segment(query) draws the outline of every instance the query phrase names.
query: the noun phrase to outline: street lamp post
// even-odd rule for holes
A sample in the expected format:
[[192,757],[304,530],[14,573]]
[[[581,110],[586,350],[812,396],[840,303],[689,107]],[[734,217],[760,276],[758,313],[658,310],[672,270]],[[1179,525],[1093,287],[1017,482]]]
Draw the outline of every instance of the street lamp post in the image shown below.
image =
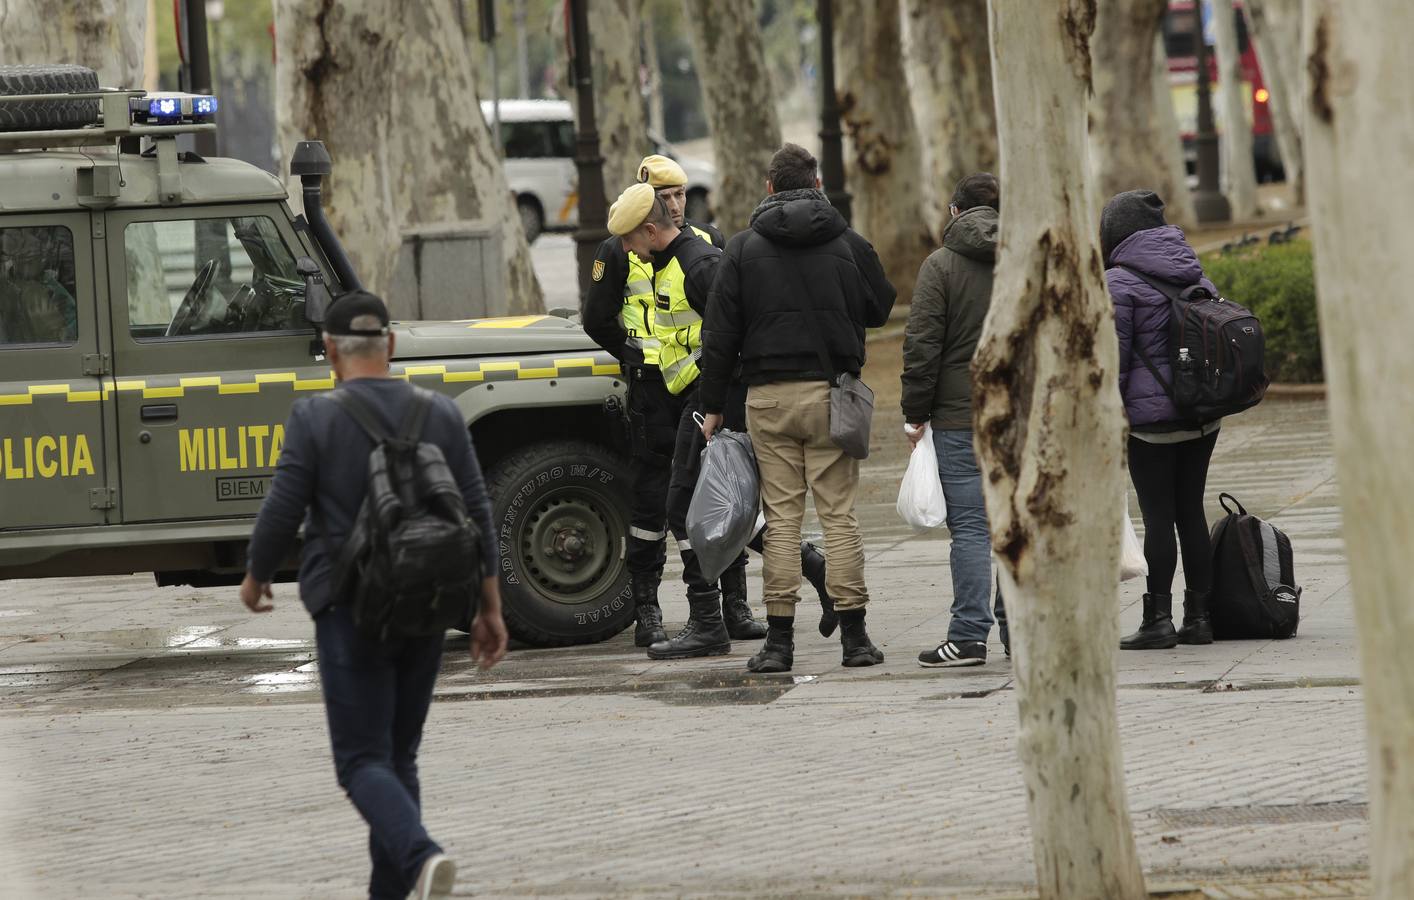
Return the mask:
[[852,217],[852,199],[845,186],[842,141],[839,109],[836,94],[834,70],[832,0],[817,0],[817,14],[820,44],[821,120],[821,176],[824,189],[830,202],[848,222]]
[[1198,187],[1194,197],[1194,208],[1199,223],[1227,222],[1231,220],[1231,206],[1219,187],[1219,148],[1212,107],[1209,74],[1209,56],[1202,22],[1201,8],[1196,10],[1195,39],[1196,88],[1198,111],[1196,142]]
[[577,95],[576,113],[577,123],[575,164],[577,171],[579,224],[574,234],[581,300],[587,295],[591,282],[591,271],[598,246],[608,237],[606,201],[602,170],[603,158],[600,152],[595,113],[589,31],[587,17],[587,0],[566,0],[570,9],[571,28],[572,74]]

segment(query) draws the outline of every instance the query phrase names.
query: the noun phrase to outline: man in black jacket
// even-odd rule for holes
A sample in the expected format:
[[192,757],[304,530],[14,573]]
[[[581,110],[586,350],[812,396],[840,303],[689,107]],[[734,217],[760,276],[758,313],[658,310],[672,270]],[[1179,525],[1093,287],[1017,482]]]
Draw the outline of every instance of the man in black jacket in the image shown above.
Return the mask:
[[[331,581],[332,556],[348,537],[364,499],[372,439],[331,397],[316,396],[297,401],[292,408],[270,490],[262,505],[250,540],[248,570],[240,589],[241,600],[253,613],[271,612],[271,584],[302,523],[306,524],[299,576],[300,597],[314,621],[320,679],[338,781],[370,827],[370,899],[449,896],[456,869],[421,824],[416,758],[445,639],[443,634],[375,641],[357,631],[347,598],[335,595]],[[329,360],[338,380],[336,391],[353,393],[376,411],[388,432],[396,434],[411,403],[414,387],[388,375],[394,340],[385,303],[373,294],[357,291],[342,295],[331,307],[323,327]],[[482,581],[477,612],[472,625],[471,654],[482,668],[491,668],[504,654],[507,642],[494,560],[498,557],[488,494],[466,425],[450,398],[436,394],[420,439],[439,447],[480,530],[482,562],[490,571]]]
[[[702,430],[707,439],[721,424],[734,371],[747,387],[746,420],[757,456],[766,521],[764,576],[769,630],[765,646],[747,665],[753,671],[788,671],[793,664],[793,623],[802,572],[798,552],[806,489],[811,491],[825,534],[828,590],[840,620],[844,666],[869,666],[883,661],[883,655],[869,640],[864,623],[868,595],[864,580],[862,541],[854,510],[859,463],[829,440],[829,394],[831,380],[840,373],[859,374],[865,359],[865,328],[885,324],[896,296],[870,243],[851,229],[819,189],[816,160],[801,147],[788,143],[770,161],[766,198],[752,215],[751,227],[729,240],[708,305],[703,339],[701,400],[706,419]],[[821,346],[830,361],[830,371],[822,371]]]
[[[598,248],[589,291],[582,306],[582,327],[596,343],[620,360],[628,384],[627,407],[630,429],[634,500],[626,556],[636,613],[635,646],[645,647],[666,639],[658,593],[666,557],[666,515],[669,475],[682,405],[666,389],[658,363],[659,344],[654,332],[653,260],[625,250],[621,236],[610,236]],[[726,244],[721,232],[711,225],[688,222],[685,217],[687,175],[678,163],[662,155],[650,155],[641,161],[638,182],[648,184],[663,203],[675,227],[687,235],[695,234],[719,249]]]

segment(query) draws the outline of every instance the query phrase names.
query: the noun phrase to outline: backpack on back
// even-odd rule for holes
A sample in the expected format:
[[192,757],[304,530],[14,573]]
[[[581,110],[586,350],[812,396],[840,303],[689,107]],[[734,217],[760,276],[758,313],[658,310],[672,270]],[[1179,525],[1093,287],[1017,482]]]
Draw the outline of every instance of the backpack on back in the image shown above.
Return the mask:
[[1201,284],[1184,287],[1154,280],[1131,268],[1123,267],[1158,291],[1170,302],[1169,359],[1172,383],[1163,378],[1156,366],[1135,340],[1133,347],[1180,412],[1195,423],[1205,423],[1248,409],[1262,400],[1269,383],[1264,367],[1264,336],[1259,319],[1243,306],[1214,294]]
[[[1295,635],[1299,622],[1299,601],[1302,589],[1295,584],[1292,551],[1288,536],[1264,520],[1248,514],[1239,501],[1223,492],[1219,499],[1228,514],[1214,525],[1211,535],[1213,559],[1213,583],[1209,606],[1214,638],[1218,640],[1288,638]],[[1228,500],[1236,507],[1236,512],[1228,506]]]
[[366,401],[351,390],[336,390],[327,395],[357,422],[375,444],[369,456],[366,495],[343,548],[333,559],[333,596],[350,603],[356,628],[366,636],[381,641],[404,636],[428,636],[466,625],[473,614],[482,576],[479,527],[467,512],[463,496],[439,446],[420,440],[432,399],[428,392],[418,387],[397,436],[390,436]]

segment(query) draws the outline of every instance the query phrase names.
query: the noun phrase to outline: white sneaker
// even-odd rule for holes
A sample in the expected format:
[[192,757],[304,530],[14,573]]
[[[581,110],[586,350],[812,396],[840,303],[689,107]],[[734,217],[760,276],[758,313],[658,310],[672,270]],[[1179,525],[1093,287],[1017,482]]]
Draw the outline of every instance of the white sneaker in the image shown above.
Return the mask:
[[409,900],[426,900],[449,897],[455,881],[456,863],[440,852],[429,857],[424,863]]

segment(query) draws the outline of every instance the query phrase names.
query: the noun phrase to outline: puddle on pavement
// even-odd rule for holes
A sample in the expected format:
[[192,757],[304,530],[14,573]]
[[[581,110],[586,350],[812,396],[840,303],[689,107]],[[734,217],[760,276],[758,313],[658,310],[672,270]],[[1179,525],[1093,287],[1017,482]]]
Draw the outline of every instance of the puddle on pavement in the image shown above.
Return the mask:
[[241,689],[241,693],[266,694],[290,693],[319,690],[317,662],[311,661],[292,670],[261,673],[244,677],[240,680],[246,685]]
[[164,628],[119,628],[96,631],[79,631],[24,635],[0,636],[0,643],[40,643],[77,642],[103,645],[112,648],[128,650],[163,650],[190,651],[220,649],[245,650],[275,650],[312,647],[313,643],[310,639],[286,639],[255,637],[235,637],[221,634],[231,626],[195,625]]
[[0,619],[22,617],[36,614],[38,610],[30,609],[0,609]]
[[436,694],[433,701],[471,701],[613,695],[642,697],[677,706],[766,705],[776,700],[799,685],[818,681],[818,676],[760,675],[717,672],[684,677],[641,679],[626,681],[549,685],[544,682],[493,682]]

